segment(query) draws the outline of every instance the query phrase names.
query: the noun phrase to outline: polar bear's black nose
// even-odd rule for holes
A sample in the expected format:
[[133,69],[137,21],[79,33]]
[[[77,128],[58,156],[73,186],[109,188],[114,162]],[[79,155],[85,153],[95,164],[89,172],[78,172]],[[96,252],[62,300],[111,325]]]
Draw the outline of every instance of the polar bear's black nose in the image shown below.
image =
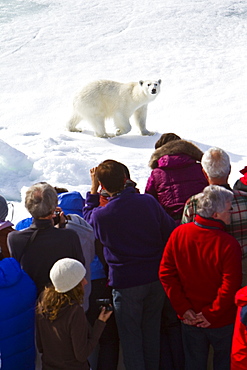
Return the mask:
[[153,94],[157,93],[156,92],[156,89],[154,87],[151,92]]

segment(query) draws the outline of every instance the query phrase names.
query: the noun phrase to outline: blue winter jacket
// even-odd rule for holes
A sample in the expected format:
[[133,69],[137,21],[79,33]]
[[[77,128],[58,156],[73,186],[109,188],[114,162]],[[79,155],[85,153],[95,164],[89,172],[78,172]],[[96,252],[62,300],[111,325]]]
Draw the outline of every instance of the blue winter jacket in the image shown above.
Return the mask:
[[1,370],[35,370],[35,344],[34,340],[35,314],[36,288],[34,283],[31,279],[21,268],[19,263],[13,258],[6,258],[0,261],[0,362],[0,366]]

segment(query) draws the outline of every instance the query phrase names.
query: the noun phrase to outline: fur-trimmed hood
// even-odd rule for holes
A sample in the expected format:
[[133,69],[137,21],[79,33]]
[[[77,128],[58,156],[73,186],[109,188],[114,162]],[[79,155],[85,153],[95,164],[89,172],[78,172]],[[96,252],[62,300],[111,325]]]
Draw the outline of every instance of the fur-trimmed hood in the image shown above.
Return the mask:
[[162,157],[166,155],[186,154],[187,155],[200,162],[202,157],[203,153],[197,146],[188,141],[184,140],[175,140],[167,143],[155,150],[150,159],[149,164],[149,168],[150,166],[152,170],[158,167],[158,160]]

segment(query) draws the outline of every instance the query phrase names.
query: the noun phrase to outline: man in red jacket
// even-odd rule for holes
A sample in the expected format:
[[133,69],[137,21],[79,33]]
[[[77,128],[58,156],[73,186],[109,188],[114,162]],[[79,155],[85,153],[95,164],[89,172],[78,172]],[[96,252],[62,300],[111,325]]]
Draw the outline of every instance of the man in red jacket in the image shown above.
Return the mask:
[[197,214],[193,222],[179,226],[172,233],[166,245],[160,266],[159,276],[163,286],[174,308],[182,322],[182,329],[185,353],[186,370],[206,370],[209,347],[210,343],[214,349],[214,370],[225,370],[230,368],[230,361],[231,341],[236,311],[234,300],[235,293],[240,288],[242,275],[241,262],[241,251],[240,246],[236,239],[224,231],[225,226],[230,223],[232,192],[216,185],[206,187],[197,202]]

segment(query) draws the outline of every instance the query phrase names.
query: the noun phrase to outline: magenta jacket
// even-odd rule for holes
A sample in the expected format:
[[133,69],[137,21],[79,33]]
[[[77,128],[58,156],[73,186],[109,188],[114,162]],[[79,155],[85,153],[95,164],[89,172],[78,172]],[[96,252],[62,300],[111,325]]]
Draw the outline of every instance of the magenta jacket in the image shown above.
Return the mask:
[[175,141],[172,141],[155,150],[150,160],[149,165],[152,169],[151,174],[146,184],[145,193],[149,193],[155,197],[170,216],[179,224],[181,220],[184,206],[187,199],[203,190],[208,183],[202,171],[200,161],[203,154],[200,149],[190,142],[183,140],[179,140]]

